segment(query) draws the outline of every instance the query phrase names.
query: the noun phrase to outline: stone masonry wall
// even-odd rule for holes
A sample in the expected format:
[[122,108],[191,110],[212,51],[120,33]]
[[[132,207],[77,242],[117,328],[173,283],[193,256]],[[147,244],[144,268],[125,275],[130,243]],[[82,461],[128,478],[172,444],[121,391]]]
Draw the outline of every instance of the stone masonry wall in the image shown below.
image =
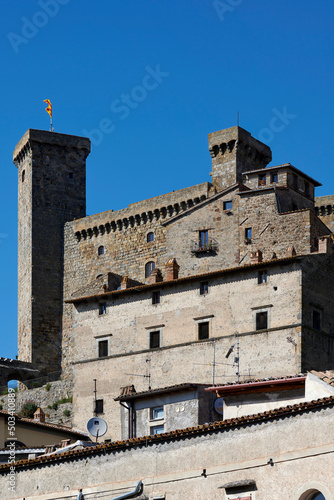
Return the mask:
[[[149,261],[154,261],[156,268],[163,268],[166,261],[165,228],[161,225],[161,221],[207,197],[209,184],[205,183],[131,205],[126,209],[115,212],[106,212],[69,223],[65,227],[64,274],[64,299],[69,298],[71,293],[94,280],[98,275],[111,271],[122,276],[127,275],[131,278],[144,283],[148,281],[145,277],[145,264]],[[73,346],[71,332],[72,324],[71,307],[64,303],[63,318],[62,363],[64,377],[70,376],[71,351]],[[154,233],[154,241],[147,243],[147,235],[150,231]],[[98,249],[102,245],[105,252],[99,256]]]
[[[55,381],[43,386],[33,389],[18,391],[15,395],[15,405],[16,403],[15,413],[19,413],[26,402],[31,401],[35,402],[37,406],[42,408],[46,416],[45,422],[60,424],[72,427],[72,402],[58,404],[58,408],[51,408],[59,400],[71,398],[73,391],[73,384],[69,381]],[[3,410],[8,411],[8,396],[3,394],[4,395],[0,395],[0,404]],[[70,412],[69,416],[63,414],[66,409]]]

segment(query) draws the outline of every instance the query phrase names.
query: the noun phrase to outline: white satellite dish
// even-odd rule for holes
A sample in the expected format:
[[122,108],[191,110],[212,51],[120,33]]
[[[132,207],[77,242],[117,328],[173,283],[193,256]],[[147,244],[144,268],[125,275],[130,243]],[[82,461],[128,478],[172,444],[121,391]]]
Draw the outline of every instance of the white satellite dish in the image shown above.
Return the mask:
[[214,405],[215,410],[220,414],[223,415],[224,411],[224,401],[222,397],[220,397],[215,400]]
[[107,432],[108,428],[107,424],[103,418],[97,417],[92,417],[87,423],[87,431],[93,436],[97,438],[104,435]]

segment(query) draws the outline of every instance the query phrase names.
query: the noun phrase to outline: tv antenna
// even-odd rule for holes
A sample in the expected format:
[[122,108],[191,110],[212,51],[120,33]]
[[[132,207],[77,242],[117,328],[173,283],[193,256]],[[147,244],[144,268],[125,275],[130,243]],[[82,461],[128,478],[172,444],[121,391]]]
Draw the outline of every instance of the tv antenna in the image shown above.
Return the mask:
[[151,359],[146,359],[146,363],[148,363],[147,373],[145,374],[141,374],[127,373],[125,372],[126,375],[128,375],[145,378],[148,378],[149,390],[151,390]]

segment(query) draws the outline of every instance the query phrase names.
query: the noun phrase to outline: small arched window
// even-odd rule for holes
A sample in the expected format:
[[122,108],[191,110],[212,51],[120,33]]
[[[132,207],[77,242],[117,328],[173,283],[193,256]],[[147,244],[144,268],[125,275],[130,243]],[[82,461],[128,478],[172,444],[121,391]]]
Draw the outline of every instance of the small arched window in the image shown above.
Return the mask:
[[154,261],[150,261],[146,263],[145,268],[145,276],[146,278],[150,276],[152,272],[155,268],[155,263]]
[[26,181],[25,180],[25,170],[23,170],[22,173],[22,182]]
[[103,247],[102,245],[98,247],[98,253],[99,257],[100,255],[104,255],[105,251],[104,245]]
[[151,242],[154,241],[154,234],[153,232],[149,232],[147,235],[147,242]]

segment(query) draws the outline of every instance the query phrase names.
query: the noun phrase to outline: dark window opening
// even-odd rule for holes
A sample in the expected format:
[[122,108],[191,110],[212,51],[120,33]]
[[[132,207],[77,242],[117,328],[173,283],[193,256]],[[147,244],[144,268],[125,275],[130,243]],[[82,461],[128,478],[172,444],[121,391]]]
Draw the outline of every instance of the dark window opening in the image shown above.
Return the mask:
[[252,238],[252,228],[245,228],[245,238],[249,240],[250,239]]
[[203,295],[208,294],[208,282],[204,282],[200,283],[200,294]]
[[160,331],[154,331],[150,332],[150,347],[151,349],[160,347]]
[[98,414],[103,414],[103,399],[97,399],[95,402],[95,413]]
[[309,195],[310,191],[309,187],[309,183],[305,181],[304,184],[304,191],[306,195]]
[[106,303],[100,303],[99,306],[99,315],[103,315],[106,314],[107,310],[107,306]]
[[199,231],[199,245],[202,247],[207,246],[209,241],[208,234],[208,230],[203,230]]
[[146,262],[145,269],[145,276],[146,278],[150,276],[152,272],[155,268],[155,262],[151,261],[147,263]]
[[294,211],[298,210],[297,204],[293,203],[292,204],[292,211]]
[[209,337],[209,321],[205,322],[198,323],[198,338],[199,340],[208,339]]
[[232,208],[232,201],[224,201],[223,204],[223,209],[226,210],[231,210]]
[[312,313],[312,324],[313,328],[317,330],[321,330],[321,314],[319,311],[313,310]]
[[260,312],[256,313],[256,330],[268,329],[268,313],[266,312]]
[[267,282],[267,270],[262,270],[258,272],[258,284],[268,283]]
[[271,183],[277,183],[278,181],[278,173],[272,173],[271,176]]
[[98,253],[99,257],[100,255],[104,255],[105,251],[104,246],[99,246],[98,249]]
[[297,175],[293,174],[293,188],[297,189],[298,185],[298,179]]
[[73,179],[73,172],[71,172],[68,174],[70,179]]
[[159,304],[160,302],[160,291],[154,291],[152,294],[152,304]]
[[154,241],[154,234],[153,232],[149,232],[147,235],[147,242],[151,242]]
[[108,356],[108,340],[103,340],[98,342],[98,354],[99,358]]
[[22,173],[22,182],[26,181],[25,180],[25,170],[23,170]]
[[261,186],[265,186],[266,184],[266,175],[264,174],[260,174],[258,178],[258,185]]

